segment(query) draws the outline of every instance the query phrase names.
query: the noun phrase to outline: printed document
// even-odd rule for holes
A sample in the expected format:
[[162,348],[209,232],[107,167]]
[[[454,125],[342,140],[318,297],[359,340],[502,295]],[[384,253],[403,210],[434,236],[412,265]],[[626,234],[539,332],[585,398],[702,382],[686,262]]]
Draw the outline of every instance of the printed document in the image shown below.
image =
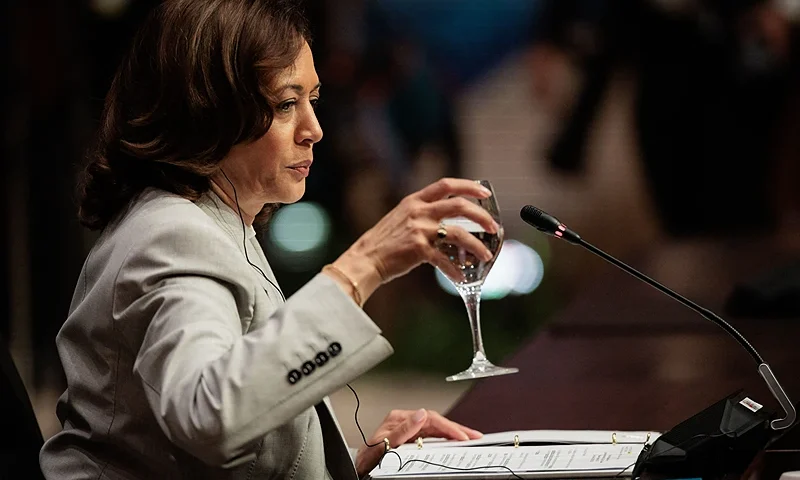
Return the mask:
[[575,445],[470,447],[405,449],[395,450],[397,454],[389,453],[384,457],[381,465],[371,473],[371,477],[377,479],[400,479],[411,476],[422,478],[455,478],[486,477],[511,478],[508,468],[521,478],[555,478],[567,476],[572,478],[629,476],[643,447],[643,444],[583,444]]

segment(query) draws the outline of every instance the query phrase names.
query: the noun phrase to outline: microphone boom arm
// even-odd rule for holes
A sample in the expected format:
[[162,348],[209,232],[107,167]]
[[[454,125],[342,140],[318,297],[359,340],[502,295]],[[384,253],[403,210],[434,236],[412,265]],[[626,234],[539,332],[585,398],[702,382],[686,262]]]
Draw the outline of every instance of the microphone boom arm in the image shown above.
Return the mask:
[[699,305],[687,298],[671,290],[657,281],[652,279],[582,239],[579,239],[578,244],[591,251],[605,260],[623,270],[629,274],[644,282],[649,284],[668,296],[683,304],[708,320],[716,324],[740,342],[757,364],[763,364],[764,360],[751,344],[732,326],[711,311]]
[[603,251],[579,237],[575,243],[587,249],[636,278],[652,286],[668,296],[681,303],[721,328],[743,346],[758,365],[758,372],[765,382],[768,388],[785,413],[783,418],[772,420],[770,424],[773,430],[780,430],[785,429],[793,425],[796,419],[796,409],[783,388],[773,373],[770,367],[752,345],[748,342],[744,336],[731,325],[714,313],[652,279]]
[[560,238],[566,241],[583,247],[636,278],[653,287],[692,310],[721,328],[731,336],[743,347],[747,350],[758,366],[758,371],[773,396],[784,411],[784,417],[772,420],[770,425],[773,430],[781,430],[791,427],[795,422],[797,415],[795,407],[773,373],[770,367],[751,344],[731,325],[717,315],[633,268],[582,239],[578,234],[568,228],[556,218],[533,206],[527,205],[522,208],[520,214],[521,218],[527,223],[546,234]]

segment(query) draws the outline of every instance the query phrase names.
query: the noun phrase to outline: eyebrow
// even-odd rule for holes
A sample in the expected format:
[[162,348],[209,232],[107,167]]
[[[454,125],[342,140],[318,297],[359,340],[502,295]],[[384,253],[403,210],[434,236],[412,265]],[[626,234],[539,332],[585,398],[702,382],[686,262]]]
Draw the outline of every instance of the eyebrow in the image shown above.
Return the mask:
[[[303,86],[299,84],[286,84],[278,89],[278,93],[281,93],[288,89],[294,90],[298,93],[302,93],[305,90]],[[321,87],[321,82],[318,82],[310,91],[315,91]]]

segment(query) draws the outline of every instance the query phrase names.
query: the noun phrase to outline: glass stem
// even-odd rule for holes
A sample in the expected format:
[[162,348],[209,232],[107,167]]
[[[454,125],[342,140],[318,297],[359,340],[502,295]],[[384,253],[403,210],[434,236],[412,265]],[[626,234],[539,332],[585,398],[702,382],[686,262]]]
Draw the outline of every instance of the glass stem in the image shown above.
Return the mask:
[[480,301],[482,285],[479,284],[459,289],[459,292],[465,304],[468,314],[469,320],[471,327],[474,355],[474,359],[479,360],[483,360],[486,358],[482,339],[480,321]]

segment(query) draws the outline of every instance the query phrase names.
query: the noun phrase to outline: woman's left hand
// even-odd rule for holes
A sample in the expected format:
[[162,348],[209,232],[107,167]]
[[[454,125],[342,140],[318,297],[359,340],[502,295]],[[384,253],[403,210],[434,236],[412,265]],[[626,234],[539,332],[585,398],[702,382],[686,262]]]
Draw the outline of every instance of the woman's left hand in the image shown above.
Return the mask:
[[390,412],[376,432],[367,443],[376,446],[370,447],[362,446],[357,453],[356,466],[359,477],[365,476],[378,464],[385,450],[384,438],[388,439],[392,448],[420,437],[435,437],[456,440],[467,440],[480,438],[482,433],[454,422],[431,410],[419,409],[421,410],[394,410]]

